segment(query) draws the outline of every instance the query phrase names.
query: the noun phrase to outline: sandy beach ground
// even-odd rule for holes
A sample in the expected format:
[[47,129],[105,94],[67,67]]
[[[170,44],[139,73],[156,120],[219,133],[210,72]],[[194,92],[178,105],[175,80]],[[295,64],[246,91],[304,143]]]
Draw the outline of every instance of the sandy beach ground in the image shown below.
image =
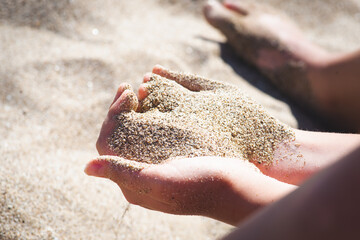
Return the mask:
[[[214,239],[231,230],[230,226],[213,220],[194,216],[173,216],[132,206],[125,212],[128,205],[117,186],[110,181],[88,177],[83,172],[84,165],[97,154],[95,144],[101,125],[118,85],[123,82],[129,82],[136,89],[141,82],[144,73],[150,71],[153,65],[158,64],[177,70],[192,72],[211,78],[229,82],[240,87],[282,121],[294,127],[313,129],[321,128],[317,121],[286,100],[255,71],[235,57],[225,44],[223,36],[205,22],[201,14],[202,0],[133,0],[129,1],[93,0],[0,0],[0,203],[0,239]],[[311,40],[333,51],[349,51],[359,48],[360,30],[360,0],[260,0],[288,13],[302,28]]]

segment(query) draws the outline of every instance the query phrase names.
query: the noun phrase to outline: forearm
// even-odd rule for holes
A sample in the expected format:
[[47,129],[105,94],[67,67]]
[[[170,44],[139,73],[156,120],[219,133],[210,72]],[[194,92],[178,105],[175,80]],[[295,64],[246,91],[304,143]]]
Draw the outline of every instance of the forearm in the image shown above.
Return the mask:
[[279,145],[274,154],[273,164],[267,165],[262,165],[258,164],[258,166],[264,174],[275,178],[281,181],[293,184],[299,184],[322,169],[341,159],[360,145],[360,134],[354,134],[326,133],[295,130],[296,139],[292,142]]
[[358,227],[358,217],[360,213],[360,191],[358,191],[358,185],[360,181],[359,168],[360,170],[360,147],[358,149],[322,172],[315,176],[295,191],[279,201],[260,212],[246,222],[236,231],[224,239],[295,239],[360,239],[360,234]]
[[359,77],[360,73],[360,50],[349,53],[331,54],[331,56],[322,61],[321,66],[309,76],[313,81],[311,82],[313,89],[316,94],[319,106],[323,110],[322,114],[328,114],[328,120],[336,125],[342,126],[342,128],[352,132],[356,132],[360,133],[360,110],[360,101],[359,97],[360,85],[360,81]]

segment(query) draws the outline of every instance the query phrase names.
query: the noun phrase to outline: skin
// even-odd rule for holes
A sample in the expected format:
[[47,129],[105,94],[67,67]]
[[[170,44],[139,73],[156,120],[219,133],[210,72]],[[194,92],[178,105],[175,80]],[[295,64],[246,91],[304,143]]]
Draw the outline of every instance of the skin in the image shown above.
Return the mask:
[[[293,185],[284,183],[264,175],[252,164],[241,159],[210,157],[198,157],[200,158],[174,159],[159,165],[140,164],[144,170],[134,171],[106,158],[95,159],[88,164],[85,171],[88,175],[107,178],[118,184],[127,200],[131,203],[151,209],[174,214],[193,214],[207,216],[231,224],[235,225],[259,208],[275,201],[294,189]],[[139,103],[133,101],[135,94],[128,84],[123,84],[119,87],[102,127],[96,146],[100,155],[117,155],[111,150],[107,140],[114,130],[117,123],[115,118],[119,113],[137,110]],[[144,85],[140,86],[138,94],[139,100],[143,100],[148,94],[145,84],[150,81],[151,74],[145,74],[144,79]],[[155,66],[152,72],[164,77],[169,77],[168,70],[160,66]],[[190,85],[192,90],[200,90],[201,86]],[[247,179],[252,179],[250,183]],[[184,86],[188,85],[185,81]]]
[[[329,167],[317,174],[291,194],[261,211],[243,224],[233,233],[224,239],[358,239],[360,234],[357,230],[357,216],[360,211],[358,205],[360,194],[351,187],[360,180],[358,174],[360,154],[359,144],[355,142],[351,148],[344,151],[327,163],[336,162]],[[298,29],[288,21],[278,21],[277,23],[264,27],[275,33],[275,38],[287,47],[292,58],[299,59],[306,65],[307,77],[316,101],[316,110],[320,112],[343,130],[349,130],[359,133],[360,115],[359,111],[353,111],[360,108],[359,94],[360,84],[359,77],[360,51],[342,54],[331,54],[307,41]],[[250,19],[255,11],[240,1],[225,1],[223,5],[214,3],[208,4],[204,9],[205,16],[212,25],[224,33],[229,39],[229,35],[220,23],[231,22],[228,14],[236,13],[238,19]],[[323,153],[334,153],[331,148],[340,153],[342,146],[337,146],[336,142],[346,141],[346,138],[330,139],[336,135],[332,134],[322,135],[313,133],[312,140],[309,134],[305,133],[303,137],[309,148],[316,149],[319,143],[327,143]],[[286,62],[286,55],[274,49],[258,61],[250,62],[259,69],[274,70],[279,66],[271,65],[271,61],[278,62]],[[276,22],[277,15],[267,16]],[[314,155],[310,158],[322,160]],[[228,41],[234,46],[239,43]],[[310,170],[309,177],[313,174]],[[242,52],[237,53],[242,56]],[[260,12],[260,16],[264,14]]]
[[[280,181],[292,184],[299,185],[304,181],[316,173],[341,159],[350,152],[357,148],[360,144],[360,134],[354,134],[326,133],[297,130],[294,129],[296,137],[295,142],[281,144],[275,152],[273,164],[267,165],[254,163],[263,173]],[[289,157],[289,154],[295,156],[300,156],[296,158]]]
[[107,178],[115,182],[121,189],[125,197],[130,203],[150,209],[172,214],[189,215],[198,215],[210,217],[229,224],[236,225],[255,211],[279,199],[293,190],[295,186],[278,181],[254,170],[254,167],[239,159],[208,157],[200,157],[189,159],[174,159],[164,164],[154,165],[142,164],[145,169],[138,171],[133,171],[119,164],[101,158],[91,161],[84,170],[88,175]]
[[[254,217],[245,222],[240,229],[226,239],[252,238],[287,239],[315,239],[332,238],[337,239],[347,237],[358,238],[359,233],[354,230],[359,209],[356,204],[360,201],[358,191],[352,191],[351,187],[359,181],[358,172],[360,139],[358,135],[330,133],[319,133],[295,130],[296,141],[290,144],[286,143],[280,144],[274,155],[274,163],[270,165],[257,165],[262,173],[255,171],[253,167],[239,159],[207,157],[188,159],[174,159],[160,165],[152,165],[142,164],[142,170],[131,170],[105,158],[95,159],[86,166],[85,173],[94,176],[108,178],[118,184],[129,202],[151,209],[176,214],[194,214],[206,216],[234,225],[256,213]],[[344,129],[359,131],[360,114],[352,109],[359,109],[358,93],[360,89],[358,78],[360,51],[350,54],[332,55],[307,41],[299,30],[293,25],[268,13],[264,15],[261,11],[253,15],[253,9],[239,1],[225,1],[223,5],[210,3],[203,9],[207,20],[225,34],[233,47],[237,44],[223,26],[235,17],[248,27],[256,26],[266,30],[269,36],[287,47],[287,51],[280,52],[275,48],[259,49],[257,58],[244,57],[261,70],[276,71],[290,60],[300,60],[306,67],[306,78],[316,101],[315,108]],[[115,127],[114,116],[123,111],[137,110],[137,103],[130,101],[136,94],[125,84],[120,86],[101,131],[97,144],[97,148],[100,154],[113,155],[106,142]],[[140,101],[147,97],[146,87],[141,86],[138,93]],[[153,69],[154,73],[166,77],[166,70],[159,66]],[[289,154],[301,156],[296,162],[288,158]],[[297,189],[293,184],[299,184],[311,178]],[[144,82],[149,81],[149,75],[145,75]],[[306,232],[301,228],[306,223]],[[327,231],[321,231],[325,226]],[[332,214],[326,215],[331,210]]]
[[360,182],[360,177],[358,169],[360,168],[360,147],[336,163],[313,177],[296,190],[282,199],[259,212],[245,222],[235,231],[224,239],[228,240],[233,239],[295,239],[306,239],[310,240],[315,239],[360,239],[360,232],[358,228],[358,217],[360,213],[359,200],[360,202],[360,193],[355,186]]
[[[359,93],[360,89],[360,82],[358,77],[360,73],[360,51],[338,54],[330,53],[308,41],[296,25],[290,19],[271,9],[265,8],[260,5],[239,0],[225,0],[222,4],[215,1],[209,1],[204,8],[204,15],[208,22],[223,33],[231,46],[235,49],[236,53],[269,77],[281,90],[295,101],[316,113],[321,117],[343,131],[360,132],[360,112],[353,109],[360,109]],[[310,88],[305,91],[296,94],[291,91],[292,84],[287,88],[281,88],[278,81],[271,77],[275,72],[280,79],[283,74],[285,79],[294,79],[301,82],[306,81]],[[291,61],[301,62],[305,76],[297,79],[298,71],[293,74],[289,73],[285,76],[281,69]],[[254,46],[255,51],[249,52],[245,51],[247,46],[254,44],[245,41],[247,32],[252,36],[262,39],[262,43]],[[276,41],[277,45],[265,44]],[[278,45],[284,50],[279,50]],[[312,101],[308,101],[310,97]]]
[[[295,130],[296,138],[295,142],[280,144],[274,155],[275,159],[272,165],[256,165],[263,172],[257,171],[253,165],[241,159],[212,157],[206,157],[186,159],[173,159],[159,165],[142,164],[142,170],[134,171],[105,158],[95,159],[88,164],[85,171],[88,175],[107,178],[115,182],[121,189],[129,202],[138,205],[154,210],[176,214],[193,214],[207,216],[231,224],[235,225],[253,213],[265,206],[281,198],[296,188],[293,184],[298,184],[325,167],[338,160],[338,157],[353,149],[360,144],[359,135],[315,133]],[[135,94],[127,84],[122,84],[119,88],[101,130],[97,145],[100,155],[114,155],[106,141],[116,127],[116,116],[122,112],[135,111],[138,107],[138,103],[133,101]],[[165,77],[169,76],[166,68],[155,66],[152,72]],[[143,100],[148,94],[145,85],[141,85],[139,89],[139,99]],[[296,161],[285,158],[289,153],[303,156]],[[145,74],[144,83],[149,82],[151,74]],[[183,83],[184,87],[189,83]]]

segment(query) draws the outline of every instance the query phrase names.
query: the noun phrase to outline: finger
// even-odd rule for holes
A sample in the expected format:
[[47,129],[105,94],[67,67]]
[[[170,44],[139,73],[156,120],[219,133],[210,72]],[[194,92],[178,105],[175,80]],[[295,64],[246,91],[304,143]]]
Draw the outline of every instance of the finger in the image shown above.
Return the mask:
[[84,171],[87,175],[104,178],[108,178],[118,184],[120,187],[139,194],[145,194],[157,201],[165,203],[168,203],[170,198],[167,196],[172,184],[167,178],[172,178],[168,177],[169,173],[172,175],[176,175],[176,171],[169,166],[161,164],[150,164],[138,162],[131,160],[129,160],[115,156],[100,156],[87,164]]
[[146,83],[150,81],[151,81],[151,79],[152,73],[146,73],[143,78],[143,84],[140,85],[138,92],[138,100],[141,101],[147,97],[149,93],[148,92],[147,86]]
[[124,84],[121,84],[118,88],[117,92],[110,106],[111,107],[115,102],[122,94],[124,91],[128,89],[128,90],[132,90],[132,89],[131,85],[127,83],[122,83]]
[[143,83],[145,83],[151,80],[152,73],[146,73],[143,78]]
[[248,5],[250,4],[243,1],[231,0],[225,0],[223,3],[223,4],[225,7],[238,13],[245,16],[249,14],[248,9],[250,9],[252,8]]
[[135,94],[132,90],[126,89],[110,108],[107,116],[102,126],[99,137],[96,144],[96,147],[100,155],[113,155],[113,151],[110,148],[108,144],[108,138],[112,133],[116,127],[118,123],[115,117],[123,112],[129,112],[133,110],[137,110],[138,104],[138,100]]
[[117,122],[113,115],[112,116],[109,112],[102,125],[100,133],[96,143],[96,148],[99,154],[102,155],[114,155],[114,153],[112,149],[110,147],[108,141],[109,136],[111,136],[118,123]]
[[126,159],[116,156],[109,156],[103,155],[105,156],[100,156],[94,159],[87,164],[84,170],[86,174],[93,176],[105,178],[112,178],[116,180],[122,181],[122,180],[126,181],[129,176],[142,170],[149,166],[149,164]]
[[138,106],[138,101],[135,93],[131,90],[131,86],[128,84],[121,84],[119,87],[113,102],[110,107],[109,111],[103,123],[96,145],[97,151],[98,149],[99,154],[104,155],[113,155],[113,151],[109,147],[108,142],[108,138],[112,133],[118,123],[114,117],[118,115],[122,112],[128,112],[132,110],[136,110]]
[[159,65],[156,65],[153,69],[153,73],[174,81],[178,83],[184,87],[192,91],[199,91],[212,90],[218,88],[219,88],[226,86],[222,83],[212,80],[206,79],[202,77],[193,74],[185,73],[180,73],[173,71],[167,69]]
[[138,93],[138,97],[139,101],[141,101],[145,99],[149,94],[147,87],[147,85],[145,82],[143,85],[142,83],[139,87]]
[[104,178],[108,178],[116,183],[120,186],[130,189],[138,191],[147,192],[151,192],[151,186],[146,182],[147,178],[140,175],[141,171],[149,167],[150,165],[146,163],[137,162],[135,161],[122,158],[115,156],[101,156],[93,160],[88,163],[84,170],[87,175]]
[[204,4],[203,13],[207,21],[213,26],[221,31],[223,31],[226,29],[232,29],[233,21],[235,17],[238,21],[242,19],[238,17],[243,15],[238,14],[229,7],[226,5],[231,5],[226,3],[222,4],[220,2],[212,0],[209,0],[205,5]]
[[134,110],[134,111],[137,109],[138,105],[138,100],[135,94],[132,90],[126,89],[110,108],[109,110],[109,114],[113,116],[116,115],[120,114],[122,112],[128,112]]
[[170,168],[162,168],[163,164],[150,164],[127,159],[116,156],[108,156],[100,156],[94,159],[87,164],[84,171],[87,175],[104,178],[107,178],[119,184],[119,186],[125,187],[129,189],[136,190],[143,193],[149,193],[153,191],[154,185],[157,194],[162,192],[158,187],[162,185],[161,182],[163,182],[164,175],[167,176],[167,173],[162,170],[173,172]]

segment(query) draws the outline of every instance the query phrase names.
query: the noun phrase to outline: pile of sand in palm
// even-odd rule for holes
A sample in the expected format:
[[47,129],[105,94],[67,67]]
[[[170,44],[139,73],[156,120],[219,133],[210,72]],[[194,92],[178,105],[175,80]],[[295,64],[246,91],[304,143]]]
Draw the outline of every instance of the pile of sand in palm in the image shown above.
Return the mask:
[[281,142],[293,140],[294,134],[291,128],[281,123],[264,110],[265,109],[248,97],[237,87],[190,74],[171,72],[169,78],[177,81],[173,81],[155,74],[152,75],[151,80],[146,84],[149,94],[141,103],[140,111],[123,112],[117,116],[118,125],[109,140],[112,150],[121,157],[142,162],[158,163],[171,158],[180,157],[214,156],[243,158],[253,161],[270,163],[277,144]]

